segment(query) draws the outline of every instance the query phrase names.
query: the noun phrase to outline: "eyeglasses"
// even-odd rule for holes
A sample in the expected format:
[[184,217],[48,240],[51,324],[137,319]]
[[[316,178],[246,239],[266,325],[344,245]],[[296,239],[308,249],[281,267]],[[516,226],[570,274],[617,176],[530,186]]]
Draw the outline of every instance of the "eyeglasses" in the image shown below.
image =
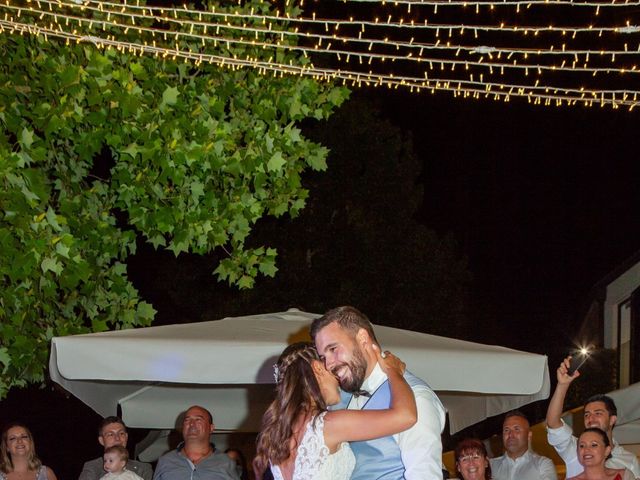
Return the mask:
[[472,454],[460,457],[458,461],[461,463],[468,463],[470,462],[479,460],[483,458],[483,456],[479,454],[475,453],[477,454]]
[[126,436],[127,432],[123,430],[119,430],[121,431],[113,432],[111,431],[107,432],[102,433],[102,437],[108,439],[121,438]]

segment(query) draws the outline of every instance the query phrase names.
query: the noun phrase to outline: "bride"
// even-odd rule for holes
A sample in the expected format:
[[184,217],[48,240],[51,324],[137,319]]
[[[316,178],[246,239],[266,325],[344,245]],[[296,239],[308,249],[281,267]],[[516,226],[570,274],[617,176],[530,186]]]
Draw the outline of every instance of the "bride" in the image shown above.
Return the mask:
[[275,480],[348,480],[355,465],[355,458],[347,442],[368,440],[401,432],[413,426],[417,420],[416,404],[412,391],[403,378],[405,364],[396,357],[387,352],[384,358],[376,345],[367,344],[366,348],[374,352],[382,369],[388,375],[392,399],[390,408],[383,410],[345,410],[327,411],[328,406],[340,404],[340,392],[337,379],[326,369],[312,343],[301,342],[291,345],[284,350],[275,366],[276,374],[276,397],[263,416],[262,428],[257,443],[257,454],[253,463],[256,479],[261,479],[266,469],[270,468]]

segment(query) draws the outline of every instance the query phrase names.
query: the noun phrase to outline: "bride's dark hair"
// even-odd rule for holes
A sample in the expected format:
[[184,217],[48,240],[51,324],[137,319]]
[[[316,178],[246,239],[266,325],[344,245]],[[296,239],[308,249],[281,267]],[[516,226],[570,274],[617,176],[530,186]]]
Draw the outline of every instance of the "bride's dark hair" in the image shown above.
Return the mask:
[[[314,360],[321,361],[313,343],[299,342],[289,346],[283,351],[274,367],[276,372],[276,398],[270,405],[263,416],[261,431],[257,439],[257,450],[253,465],[256,478],[261,479],[270,462],[274,465],[278,465],[285,461],[297,447],[295,440],[293,429],[300,415],[309,413],[315,414],[326,410],[327,406],[321,394],[320,387],[316,379],[312,366]],[[292,447],[292,437],[294,442]]]

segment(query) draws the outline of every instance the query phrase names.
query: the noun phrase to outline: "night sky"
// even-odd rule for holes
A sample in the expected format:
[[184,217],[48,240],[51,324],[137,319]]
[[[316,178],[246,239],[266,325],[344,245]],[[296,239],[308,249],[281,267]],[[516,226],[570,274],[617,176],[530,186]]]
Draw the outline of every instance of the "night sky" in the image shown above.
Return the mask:
[[[563,108],[530,106],[520,99],[509,103],[453,99],[449,94],[415,94],[380,89],[353,93],[371,99],[385,117],[413,137],[415,152],[424,167],[418,181],[424,185],[424,201],[418,212],[418,220],[441,234],[452,233],[462,254],[467,255],[473,278],[468,316],[474,320],[465,337],[472,340],[489,341],[549,355],[552,363],[568,348],[590,301],[590,289],[595,283],[640,248],[639,198],[635,187],[640,169],[637,154],[640,148],[637,112],[614,111],[609,108]],[[0,404],[1,419],[20,418],[32,425],[41,457],[63,478],[75,478],[84,460],[99,455],[95,434],[98,418],[78,403],[48,389],[40,392],[15,392]],[[150,255],[136,259],[137,265],[154,269],[168,257]],[[173,268],[193,268],[194,258],[186,257],[173,261]],[[211,279],[212,288],[221,288]],[[375,312],[367,312],[376,321]]]
[[384,111],[398,125],[413,132],[416,152],[423,161],[425,194],[421,217],[426,224],[440,232],[452,231],[468,258],[474,278],[473,291],[478,313],[491,317],[505,344],[547,354],[546,344],[548,335],[569,347],[572,334],[579,327],[591,299],[590,290],[604,276],[640,249],[639,196],[637,186],[640,170],[637,153],[640,149],[637,113],[602,109],[535,107],[524,102],[454,101],[446,95],[436,96],[396,93],[383,96]]

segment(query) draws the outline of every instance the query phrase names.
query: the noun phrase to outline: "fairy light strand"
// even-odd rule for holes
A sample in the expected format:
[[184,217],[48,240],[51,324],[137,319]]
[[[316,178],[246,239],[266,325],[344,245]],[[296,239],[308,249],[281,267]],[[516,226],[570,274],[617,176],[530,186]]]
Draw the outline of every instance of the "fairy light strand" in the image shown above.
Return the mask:
[[[181,58],[199,64],[205,61],[229,68],[255,68],[262,73],[302,75],[322,80],[336,80],[350,84],[409,88],[413,91],[448,91],[463,97],[493,96],[506,101],[514,97],[525,97],[534,103],[626,106],[633,110],[639,95],[630,79],[637,80],[637,63],[640,56],[639,27],[630,22],[607,25],[600,22],[585,26],[453,24],[408,20],[390,15],[384,20],[347,19],[343,20],[319,18],[294,18],[285,13],[270,15],[241,12],[237,9],[203,11],[186,8],[169,8],[88,0],[25,0],[5,0],[0,9],[5,10],[0,27],[3,33],[27,33],[94,43],[101,48],[113,48],[164,57]],[[553,0],[521,2],[404,2],[376,1],[383,6],[433,7],[452,5],[488,8],[509,4],[525,8],[544,3],[545,7],[576,4]],[[334,68],[317,68],[312,62],[328,54]],[[595,7],[594,17],[611,4],[581,2],[582,6]],[[286,60],[274,61],[276,50],[290,53]],[[404,35],[399,40],[382,33],[386,28]],[[596,85],[624,86],[632,83],[635,88],[601,88]],[[616,6],[632,7],[640,2],[617,2]],[[497,33],[502,35],[500,44],[495,44],[490,36]],[[420,31],[421,42],[406,39]],[[613,46],[601,47],[603,34]],[[424,34],[434,37],[432,42],[424,41]],[[411,66],[412,73],[396,65]],[[460,41],[457,37],[471,39],[472,43]],[[580,35],[582,43],[576,41],[576,35]],[[554,76],[561,71],[565,77]],[[353,0],[341,0],[345,5]],[[591,48],[581,47],[586,42]]]
[[576,2],[572,0],[516,0],[494,1],[438,0],[340,0],[344,3],[379,3],[377,4],[391,3],[395,5],[408,5],[412,7],[421,6],[437,7],[458,6],[492,6],[496,7],[501,6],[521,5],[525,6],[532,5],[547,5],[552,6],[563,5],[575,7],[621,7],[638,6],[640,2],[632,1],[617,2],[613,1],[608,3],[589,1]]
[[[592,25],[580,27],[576,26],[532,25],[510,25],[506,24],[496,25],[466,24],[443,24],[428,22],[404,21],[371,21],[363,20],[293,17],[286,17],[275,15],[262,15],[250,13],[222,12],[199,10],[120,4],[90,0],[80,1],[80,5],[74,1],[68,2],[60,0],[38,0],[38,4],[46,4],[57,8],[64,7],[128,17],[132,18],[161,20],[182,25],[186,23],[196,26],[204,26],[238,28],[229,24],[215,23],[182,19],[183,15],[204,18],[210,17],[227,19],[231,18],[261,22],[285,22],[289,24],[331,25],[333,27],[344,26],[396,28],[406,30],[457,30],[512,33],[516,32],[532,34],[553,32],[560,33],[587,33],[600,34],[608,32],[621,33],[640,33],[640,25],[621,25],[598,27]],[[609,7],[614,6],[640,6],[640,1],[625,4],[613,3],[594,3],[587,6]],[[477,2],[481,6],[495,5],[505,5],[509,2]],[[454,4],[469,7],[475,5],[474,2],[462,2]],[[542,0],[540,4],[559,4],[564,2]],[[536,2],[521,2],[530,6]],[[455,5],[451,2],[444,2],[445,5]],[[108,11],[105,6],[115,8]],[[295,32],[286,32],[295,36]],[[5,6],[10,6],[8,0]],[[134,13],[140,10],[144,13]],[[274,30],[267,30],[272,34]],[[578,5],[572,2],[571,6]],[[92,7],[92,3],[98,6]]]
[[[471,65],[486,68],[522,69],[531,68],[543,70],[564,70],[563,66],[557,64],[551,65],[523,63],[515,64],[494,62],[490,63],[483,63],[468,59],[464,60],[454,60],[408,54],[384,54],[350,50],[300,46],[278,43],[274,44],[270,43],[216,36],[198,34],[187,32],[162,30],[139,26],[134,24],[124,25],[104,20],[89,20],[85,18],[66,15],[52,11],[45,11],[31,8],[28,12],[51,17],[57,20],[74,21],[81,25],[83,22],[123,29],[175,37],[191,38],[206,41],[267,48],[285,49],[305,53],[315,53],[351,56],[368,59],[378,59],[394,61],[407,61],[420,63],[437,62],[450,66],[463,65]],[[463,45],[459,44],[431,44],[425,43],[384,41],[372,39],[361,39],[345,37],[336,38],[342,44],[353,42],[368,45],[376,45],[422,51],[434,50],[463,52],[473,54],[483,53],[511,55],[515,53],[527,56],[531,54],[539,57],[545,55],[562,56],[589,55],[603,55],[630,56],[639,54],[634,50],[600,50],[537,48],[509,48]],[[592,73],[604,72],[637,71],[634,67],[624,68],[601,68],[584,66],[582,67],[573,67],[568,70]],[[204,24],[199,25],[217,29],[223,28],[238,29],[247,34],[268,33],[274,34],[274,30],[268,30],[217,24]],[[330,41],[336,40],[334,36],[292,32],[277,32],[278,35],[284,35]],[[21,11],[20,7],[10,5],[5,8]]]
[[586,106],[607,105],[617,108],[624,105],[631,110],[640,103],[640,92],[626,89],[591,91],[587,90],[545,86],[540,87],[512,84],[498,84],[467,81],[454,81],[435,78],[427,80],[416,78],[342,71],[335,69],[314,69],[291,65],[284,65],[272,62],[242,60],[214,55],[175,50],[91,36],[83,36],[69,32],[45,28],[28,24],[0,20],[0,31],[7,29],[18,32],[62,38],[79,42],[90,42],[100,48],[113,48],[138,54],[148,53],[161,58],[183,58],[199,64],[204,62],[217,64],[229,68],[253,67],[264,73],[285,73],[311,77],[320,80],[341,80],[352,85],[363,85],[394,88],[403,87],[418,91],[449,91],[458,96],[470,95],[474,98],[484,97],[499,100],[508,101],[513,97],[526,97],[533,104],[581,104]]
[[[94,25],[99,26],[131,30],[174,37],[192,38],[205,41],[241,45],[245,46],[281,49],[304,53],[331,54],[337,56],[346,56],[351,55],[359,58],[422,63],[437,62],[451,67],[468,65],[482,68],[519,69],[561,70],[565,68],[558,64],[550,65],[523,62],[516,64],[496,62],[484,63],[468,59],[463,60],[447,59],[433,57],[372,53],[341,49],[323,49],[284,44],[276,44],[217,36],[196,34],[187,32],[161,30],[134,25],[123,25],[102,20],[90,20]],[[606,55],[637,55],[636,51],[612,50],[603,50],[599,51],[566,49],[562,50],[536,49],[532,48],[524,49],[503,48],[462,45],[443,45],[402,42],[388,42],[341,38],[341,43],[354,40],[360,43],[381,45],[406,48],[416,50],[463,51],[469,54],[477,54],[490,53],[496,55],[503,54],[507,56],[515,53],[519,54],[534,55],[538,57],[546,55],[563,56],[587,55],[591,54]],[[58,20],[71,20],[80,24],[89,22],[86,18],[74,17],[57,13],[32,9],[30,13],[54,17]],[[620,72],[620,68],[581,67],[577,66],[570,69],[571,71],[593,73],[601,73]],[[250,33],[266,33],[262,30],[242,29]],[[335,40],[329,36],[321,36],[326,40]],[[629,68],[629,72],[636,72],[640,70]],[[14,9],[21,10],[17,7],[6,7]],[[288,32],[278,32],[282,33],[299,34]]]

